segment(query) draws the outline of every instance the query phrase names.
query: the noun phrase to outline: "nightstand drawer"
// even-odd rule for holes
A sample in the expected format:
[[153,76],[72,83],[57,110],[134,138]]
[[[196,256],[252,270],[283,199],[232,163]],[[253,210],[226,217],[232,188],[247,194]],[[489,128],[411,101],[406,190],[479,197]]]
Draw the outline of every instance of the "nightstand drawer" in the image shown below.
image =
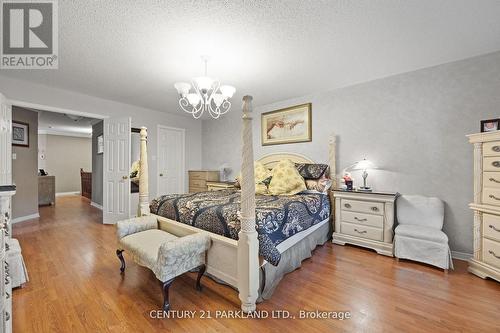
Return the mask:
[[346,199],[342,199],[341,205],[341,209],[345,211],[352,211],[356,212],[373,214],[384,215],[384,204],[380,202],[361,201],[355,200]]
[[489,214],[484,214],[483,217],[483,236],[492,239],[499,241],[500,241],[500,216],[493,215]]
[[483,171],[494,171],[492,172],[500,171],[500,156],[494,156],[490,157],[484,157],[483,160]]
[[343,222],[347,222],[361,225],[370,226],[381,228],[383,228],[383,216],[379,215],[367,214],[363,213],[353,212],[342,210],[341,213],[341,218]]
[[500,268],[500,243],[487,239],[483,239],[483,259],[486,263],[496,267]]
[[361,226],[361,225],[342,222],[341,225],[341,233],[346,234],[353,236],[365,238],[379,241],[383,241],[383,229],[376,228],[367,226]]

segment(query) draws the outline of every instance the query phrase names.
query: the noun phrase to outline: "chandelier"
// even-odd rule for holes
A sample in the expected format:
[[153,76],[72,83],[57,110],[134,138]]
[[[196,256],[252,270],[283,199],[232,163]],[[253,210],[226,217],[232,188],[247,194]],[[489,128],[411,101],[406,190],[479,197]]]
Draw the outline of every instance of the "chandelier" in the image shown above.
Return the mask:
[[[190,114],[196,119],[200,118],[204,112],[208,112],[212,118],[217,119],[223,114],[229,111],[231,104],[229,100],[234,94],[236,90],[233,86],[225,85],[220,85],[220,83],[217,79],[213,79],[207,76],[207,68],[208,58],[204,56],[202,59],[204,61],[205,69],[205,75],[200,77],[193,78],[191,84],[183,82],[180,82],[173,84],[180,96],[179,103],[181,109]],[[191,87],[194,90],[191,92]]]

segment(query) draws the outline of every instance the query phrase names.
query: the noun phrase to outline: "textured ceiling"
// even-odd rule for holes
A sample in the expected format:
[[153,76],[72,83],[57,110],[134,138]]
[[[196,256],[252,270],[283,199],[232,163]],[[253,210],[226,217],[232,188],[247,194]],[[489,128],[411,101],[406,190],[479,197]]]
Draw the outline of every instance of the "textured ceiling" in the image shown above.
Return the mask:
[[500,50],[500,0],[357,0],[305,1],[301,0],[279,1],[189,1],[59,0],[59,70],[2,70],[0,74],[168,112],[180,113],[173,83],[202,74],[201,54],[210,55],[209,75],[219,78],[224,83],[233,85],[238,89],[233,101],[238,105],[243,94],[252,94],[256,104],[260,105],[293,97],[336,88]]

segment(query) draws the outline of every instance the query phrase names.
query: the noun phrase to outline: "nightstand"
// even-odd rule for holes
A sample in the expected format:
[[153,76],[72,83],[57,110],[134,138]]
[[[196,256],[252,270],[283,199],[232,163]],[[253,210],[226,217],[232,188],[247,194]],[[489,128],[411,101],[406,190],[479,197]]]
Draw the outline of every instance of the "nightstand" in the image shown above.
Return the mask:
[[335,220],[333,238],[332,242],[340,245],[351,244],[372,249],[381,255],[393,256],[393,230],[395,215],[395,202],[399,193],[343,191],[335,190],[333,194],[335,202]]
[[215,182],[213,181],[209,181],[211,182],[207,182],[207,185],[208,191],[213,191],[227,189],[233,189],[235,184],[235,182],[225,181],[219,181]]

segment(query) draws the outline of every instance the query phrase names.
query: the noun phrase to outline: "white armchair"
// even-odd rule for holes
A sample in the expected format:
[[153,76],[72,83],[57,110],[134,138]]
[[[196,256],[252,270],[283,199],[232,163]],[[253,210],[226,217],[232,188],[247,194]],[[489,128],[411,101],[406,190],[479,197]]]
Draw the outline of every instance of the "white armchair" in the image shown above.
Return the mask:
[[395,256],[402,259],[407,259],[421,262],[436,266],[446,270],[450,268],[453,269],[453,262],[451,258],[451,253],[448,244],[448,237],[442,230],[444,218],[444,204],[439,198],[416,195],[403,195],[397,199],[397,213],[398,225],[395,230],[394,244]]

